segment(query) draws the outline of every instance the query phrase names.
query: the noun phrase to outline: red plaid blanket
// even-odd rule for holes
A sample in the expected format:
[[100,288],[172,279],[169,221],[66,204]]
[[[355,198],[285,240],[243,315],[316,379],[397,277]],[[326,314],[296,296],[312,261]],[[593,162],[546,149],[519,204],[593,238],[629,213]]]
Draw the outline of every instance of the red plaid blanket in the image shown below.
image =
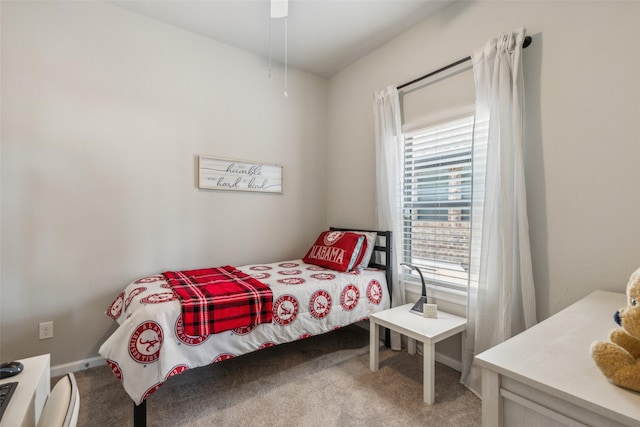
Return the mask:
[[224,266],[213,268],[162,273],[173,290],[181,298],[184,332],[189,336],[203,336],[236,328],[252,326],[262,323],[268,323],[272,321],[272,292],[268,286],[232,266]]

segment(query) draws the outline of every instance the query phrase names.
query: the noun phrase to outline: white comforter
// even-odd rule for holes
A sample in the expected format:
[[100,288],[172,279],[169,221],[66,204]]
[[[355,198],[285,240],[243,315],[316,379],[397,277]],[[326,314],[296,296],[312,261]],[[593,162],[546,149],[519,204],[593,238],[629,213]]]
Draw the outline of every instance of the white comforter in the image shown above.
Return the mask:
[[170,377],[188,369],[210,364],[263,348],[304,338],[333,330],[368,318],[369,314],[389,308],[389,296],[384,271],[372,269],[359,270],[351,273],[342,273],[293,260],[286,262],[241,266],[240,270],[269,285],[273,293],[273,322],[246,329],[237,329],[203,337],[186,336],[182,329],[180,303],[161,274],[134,281],[115,299],[106,312],[121,325],[101,347],[99,351],[137,405],[156,390]]

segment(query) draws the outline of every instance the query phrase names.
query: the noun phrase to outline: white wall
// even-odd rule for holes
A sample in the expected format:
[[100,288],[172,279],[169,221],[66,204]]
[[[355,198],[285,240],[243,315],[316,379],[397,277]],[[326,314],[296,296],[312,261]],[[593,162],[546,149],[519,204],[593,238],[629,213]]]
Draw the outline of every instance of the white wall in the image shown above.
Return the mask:
[[375,227],[375,159],[372,102],[372,93],[389,85],[398,85],[466,56],[502,31],[510,31],[525,25],[534,43],[523,52],[527,116],[525,163],[529,220],[539,319],[545,318],[596,289],[624,292],[629,275],[640,265],[640,129],[637,125],[640,107],[640,2],[618,1],[510,1],[456,2],[332,78],[329,85],[328,223]]
[[[103,312],[123,287],[140,276],[176,269],[300,258],[326,222],[324,161],[326,134],[327,80],[290,69],[288,100],[282,96],[282,70],[274,70],[273,81],[267,78],[267,61],[256,56],[143,17],[105,2],[1,2],[2,91],[1,170],[1,300],[0,361],[50,352],[54,365],[96,356],[98,348],[115,325]],[[196,157],[201,154],[284,165],[284,195],[198,190],[196,183]],[[38,322],[54,320],[54,339],[37,341]]]
[[[640,209],[640,129],[635,125],[640,114],[640,2],[599,2],[479,1],[455,3],[329,80],[290,70],[288,100],[282,98],[281,69],[268,81],[264,59],[142,17],[109,4],[92,2],[0,2],[1,36],[1,192],[0,361],[51,351],[53,365],[94,356],[114,324],[102,311],[131,279],[169,269],[299,257],[326,224],[375,228],[372,93],[388,85],[402,83],[465,56],[498,33],[525,25],[535,41],[524,53],[528,116],[526,160],[530,227],[539,316],[545,318],[595,289],[622,291],[629,275],[639,265]],[[285,195],[201,191],[195,186],[195,158],[200,154],[284,164]],[[55,339],[37,341],[37,323],[55,321]]]

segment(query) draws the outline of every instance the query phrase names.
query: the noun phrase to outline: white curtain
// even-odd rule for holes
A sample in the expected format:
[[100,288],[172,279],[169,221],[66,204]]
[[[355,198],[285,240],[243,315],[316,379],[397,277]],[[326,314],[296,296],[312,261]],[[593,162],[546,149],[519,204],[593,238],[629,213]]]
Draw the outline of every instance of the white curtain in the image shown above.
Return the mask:
[[[536,309],[529,240],[523,160],[522,156],[524,91],[521,53],[526,29],[522,28],[512,33],[503,34],[489,41],[472,55],[476,94],[476,129],[474,141],[472,233],[471,282],[468,295],[467,332],[463,350],[463,365],[462,382],[479,395],[481,388],[480,369],[472,365],[474,356],[536,324]],[[479,131],[488,126],[488,131]]]
[[[401,198],[402,144],[401,119],[399,95],[395,87],[390,86],[374,94],[374,107],[376,154],[376,218],[378,228],[382,230],[391,230],[393,234],[393,249],[392,258],[393,272],[392,303],[393,307],[405,304],[405,293],[403,284],[398,279],[399,260],[398,255],[401,250],[401,226],[399,217]],[[391,348],[400,350],[400,334],[391,333]]]

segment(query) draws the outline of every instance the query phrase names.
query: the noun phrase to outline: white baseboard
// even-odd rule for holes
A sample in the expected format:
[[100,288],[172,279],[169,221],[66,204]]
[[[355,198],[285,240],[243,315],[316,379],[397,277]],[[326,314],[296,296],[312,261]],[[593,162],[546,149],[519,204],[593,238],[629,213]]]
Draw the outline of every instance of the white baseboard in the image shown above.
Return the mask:
[[[99,366],[106,364],[106,360],[99,356],[63,364],[52,366],[51,369],[51,376],[55,377],[64,375],[70,372],[74,372]],[[435,360],[459,372],[462,372],[462,365],[460,361],[438,352],[435,352]],[[362,322],[358,325],[367,330],[369,329],[369,322]],[[420,353],[422,353],[422,343],[418,342],[417,347]]]
[[52,366],[50,371],[52,377],[61,376],[66,374],[70,372],[74,372],[103,365],[106,364],[106,360],[100,356],[91,358],[68,363],[59,365]]
[[451,357],[438,352],[436,352],[435,355],[435,360],[457,371],[458,372],[462,372],[462,365],[461,361],[459,361]]
[[[462,372],[462,365],[461,361],[455,359],[442,353],[435,351],[435,361],[443,364],[453,369],[458,372]],[[423,345],[420,341],[416,343],[417,352],[423,356]]]

